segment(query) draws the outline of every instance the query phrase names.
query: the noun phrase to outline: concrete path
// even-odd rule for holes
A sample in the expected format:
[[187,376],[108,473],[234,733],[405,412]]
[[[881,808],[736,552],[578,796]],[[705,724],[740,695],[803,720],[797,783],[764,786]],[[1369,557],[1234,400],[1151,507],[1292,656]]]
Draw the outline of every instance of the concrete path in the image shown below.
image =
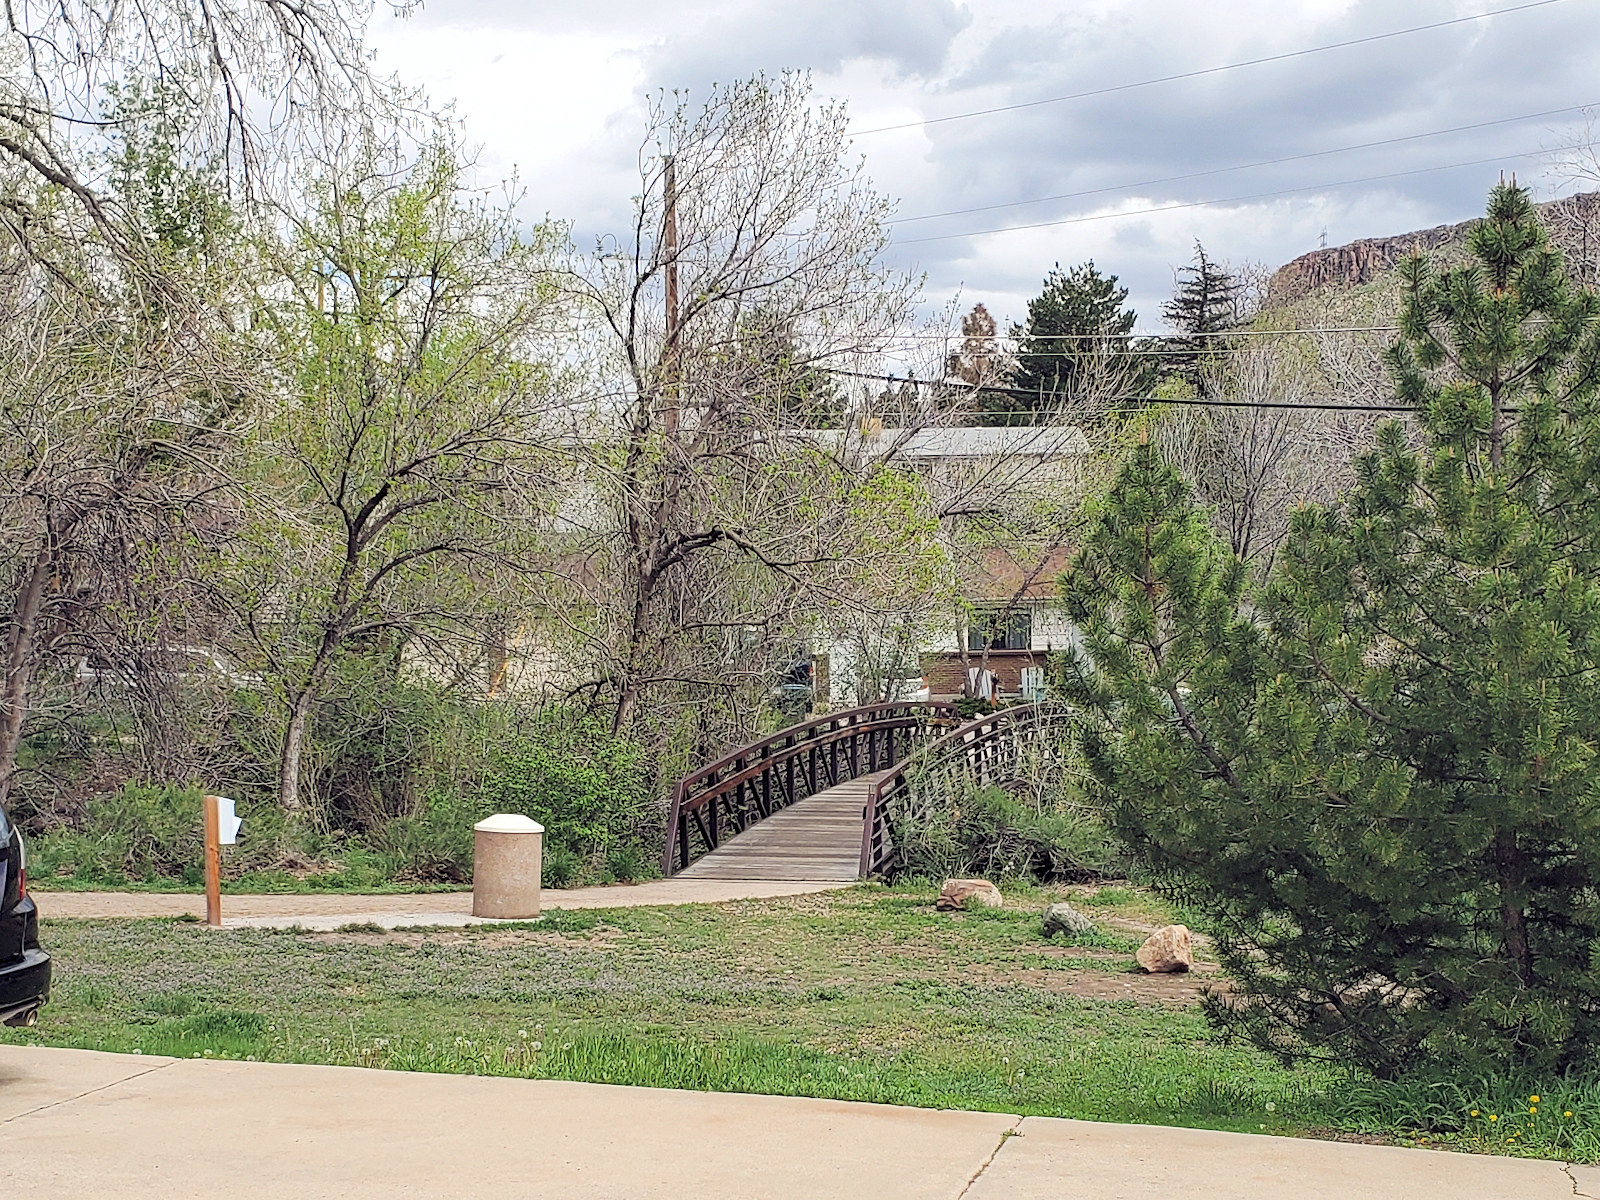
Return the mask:
[[[222,904],[225,927],[297,927],[326,931],[350,924],[374,924],[387,928],[403,926],[458,926],[490,922],[471,916],[472,898],[470,891],[408,894],[330,894],[223,895]],[[541,891],[541,909],[636,907],[720,902],[797,895],[851,886],[848,882],[691,879],[674,878],[638,884]],[[50,892],[32,888],[43,919],[104,917],[131,918],[205,916],[204,896],[188,894],[116,892]]]
[[861,1197],[877,1200],[1388,1200],[1550,1200],[1600,1195],[1600,1170],[1552,1163],[1302,1140],[800,1099],[322,1067],[167,1059],[0,1045],[0,1194],[126,1200],[317,1200],[560,1198],[564,1200],[738,1200]]

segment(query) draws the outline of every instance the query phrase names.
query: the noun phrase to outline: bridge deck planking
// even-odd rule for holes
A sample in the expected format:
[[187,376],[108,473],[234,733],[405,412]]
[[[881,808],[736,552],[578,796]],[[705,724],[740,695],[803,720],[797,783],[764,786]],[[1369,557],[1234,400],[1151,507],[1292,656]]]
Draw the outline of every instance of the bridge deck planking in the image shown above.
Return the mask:
[[880,772],[843,783],[800,801],[755,824],[676,874],[675,878],[805,881],[848,881],[858,879],[864,807]]

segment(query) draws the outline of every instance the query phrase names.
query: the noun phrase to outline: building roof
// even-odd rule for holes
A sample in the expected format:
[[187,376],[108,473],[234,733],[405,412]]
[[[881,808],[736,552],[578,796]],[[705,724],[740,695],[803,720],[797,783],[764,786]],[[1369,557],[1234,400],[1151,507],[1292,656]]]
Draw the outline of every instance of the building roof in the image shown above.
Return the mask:
[[911,429],[895,428],[868,430],[819,431],[815,436],[820,445],[833,449],[845,446],[870,454],[894,455],[911,459],[965,459],[1026,457],[1043,458],[1075,457],[1088,453],[1089,445],[1078,427],[1022,426],[984,427],[954,426]]

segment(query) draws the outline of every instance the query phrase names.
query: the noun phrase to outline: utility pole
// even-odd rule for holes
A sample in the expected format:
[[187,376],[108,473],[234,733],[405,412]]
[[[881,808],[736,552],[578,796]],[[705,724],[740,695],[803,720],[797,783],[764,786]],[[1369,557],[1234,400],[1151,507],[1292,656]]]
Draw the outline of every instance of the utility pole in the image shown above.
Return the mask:
[[664,207],[663,250],[665,257],[665,337],[663,371],[667,405],[663,417],[664,429],[669,439],[677,436],[679,421],[679,346],[678,245],[676,211],[675,162],[673,156],[667,155],[664,166]]

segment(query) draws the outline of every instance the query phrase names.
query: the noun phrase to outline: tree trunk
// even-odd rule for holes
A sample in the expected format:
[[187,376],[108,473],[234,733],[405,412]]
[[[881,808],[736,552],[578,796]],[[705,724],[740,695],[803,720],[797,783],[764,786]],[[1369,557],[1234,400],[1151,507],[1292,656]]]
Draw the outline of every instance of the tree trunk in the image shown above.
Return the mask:
[[300,773],[304,741],[314,692],[314,688],[308,685],[298,694],[293,703],[285,733],[280,764],[280,779],[279,802],[285,812],[298,813],[301,807],[300,794]]
[[1500,892],[1502,929],[1505,950],[1515,968],[1518,980],[1524,987],[1533,985],[1534,978],[1532,950],[1528,938],[1523,908],[1524,866],[1522,854],[1517,847],[1514,832],[1502,831],[1496,835],[1492,845],[1493,860]]
[[1500,381],[1496,378],[1491,380],[1489,387],[1491,403],[1490,450],[1491,469],[1498,470],[1502,463],[1505,434]]
[[613,717],[612,732],[613,736],[620,736],[632,722],[637,706],[640,690],[637,683],[627,682],[619,693]]
[[9,801],[15,775],[16,761],[28,708],[31,686],[32,650],[53,557],[47,545],[39,551],[16,600],[8,642],[5,680],[0,712],[0,807]]
[[641,691],[639,679],[645,642],[647,638],[648,610],[656,579],[654,572],[647,569],[640,571],[636,584],[636,596],[624,659],[624,668],[613,715],[612,734],[617,737],[624,733],[634,720]]

